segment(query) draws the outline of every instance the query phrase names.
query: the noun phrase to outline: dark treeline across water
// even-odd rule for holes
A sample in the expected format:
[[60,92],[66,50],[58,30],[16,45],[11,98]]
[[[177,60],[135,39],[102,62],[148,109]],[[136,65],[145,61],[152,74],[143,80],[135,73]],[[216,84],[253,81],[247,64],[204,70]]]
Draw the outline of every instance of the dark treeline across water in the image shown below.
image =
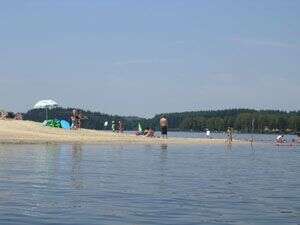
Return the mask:
[[[174,113],[165,113],[169,121],[169,126],[170,130],[187,131],[203,131],[208,128],[212,131],[226,131],[229,126],[240,132],[245,132],[266,133],[278,132],[295,133],[300,131],[300,111],[291,111],[291,112],[272,110],[233,109],[228,109],[224,110],[197,111]],[[152,118],[149,119],[137,117],[127,117],[115,115],[111,115],[103,113],[80,110],[87,119],[83,120],[83,128],[100,130],[110,128],[111,121],[117,121],[121,120],[124,122],[126,130],[137,130],[138,122],[144,127],[151,127],[159,131],[159,121],[161,114],[156,115]],[[49,110],[49,117],[51,118],[64,119],[70,122],[70,116],[72,112],[72,108],[55,108]],[[35,109],[23,114],[23,119],[41,122],[45,120],[45,110],[41,109]],[[106,128],[104,126],[104,121],[109,121],[109,126]]]

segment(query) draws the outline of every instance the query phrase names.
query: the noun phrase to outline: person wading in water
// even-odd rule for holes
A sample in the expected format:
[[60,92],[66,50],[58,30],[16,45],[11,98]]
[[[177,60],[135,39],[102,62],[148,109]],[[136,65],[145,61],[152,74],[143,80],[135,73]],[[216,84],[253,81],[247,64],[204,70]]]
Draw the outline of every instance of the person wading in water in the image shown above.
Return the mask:
[[160,125],[162,138],[167,138],[168,126],[168,122],[167,118],[163,115],[160,120]]

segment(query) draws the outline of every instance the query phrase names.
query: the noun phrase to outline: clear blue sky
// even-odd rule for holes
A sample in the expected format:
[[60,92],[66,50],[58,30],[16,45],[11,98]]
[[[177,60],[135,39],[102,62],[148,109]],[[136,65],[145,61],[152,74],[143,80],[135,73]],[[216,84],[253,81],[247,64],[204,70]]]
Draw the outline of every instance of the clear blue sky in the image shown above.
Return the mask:
[[0,108],[18,111],[27,111],[37,100],[52,98],[64,106],[74,106],[108,113],[126,115],[152,116],[156,113],[208,109],[218,109],[239,107],[300,110],[300,1],[284,0],[219,1],[215,0],[163,1],[90,0],[48,1],[15,1],[1,1],[0,14]]

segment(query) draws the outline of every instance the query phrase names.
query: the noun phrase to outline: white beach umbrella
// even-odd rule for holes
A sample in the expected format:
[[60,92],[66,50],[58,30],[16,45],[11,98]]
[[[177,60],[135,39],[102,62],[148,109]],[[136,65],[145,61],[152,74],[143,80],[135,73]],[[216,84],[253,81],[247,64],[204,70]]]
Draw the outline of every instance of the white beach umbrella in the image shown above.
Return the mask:
[[39,101],[34,105],[34,109],[49,108],[57,107],[58,105],[58,103],[53,100],[49,99],[50,100],[43,100]]
[[48,118],[48,109],[53,108],[58,106],[58,103],[53,100],[49,99],[50,100],[41,100],[36,103],[33,108],[36,109],[45,109],[46,111],[46,121]]

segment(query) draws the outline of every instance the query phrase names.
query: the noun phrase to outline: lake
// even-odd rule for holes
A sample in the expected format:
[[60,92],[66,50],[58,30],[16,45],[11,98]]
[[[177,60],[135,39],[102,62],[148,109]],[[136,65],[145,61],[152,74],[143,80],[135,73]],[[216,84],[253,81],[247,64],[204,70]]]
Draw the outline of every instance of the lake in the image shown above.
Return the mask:
[[284,147],[277,147],[270,143],[258,143],[253,145],[234,145],[230,146],[222,145],[168,145],[14,145],[0,145],[0,224],[153,224],[300,224],[300,146]]
[[[261,143],[264,142],[269,143],[275,141],[278,134],[259,134],[239,133],[234,133],[233,135],[234,139],[241,140],[251,140],[253,137],[253,140]],[[204,132],[187,132],[179,131],[173,132],[175,131],[171,131],[167,133],[169,137],[191,138],[206,138],[206,133]],[[210,136],[211,138],[220,139],[227,139],[228,137],[226,132],[212,132]],[[283,137],[288,141],[291,142],[292,139],[297,139],[297,135],[292,135],[288,134]],[[126,133],[130,134],[134,134],[137,132],[133,131],[126,131]],[[160,132],[156,132],[155,134],[159,136],[160,136]],[[109,131],[108,131],[106,132],[111,132]]]

